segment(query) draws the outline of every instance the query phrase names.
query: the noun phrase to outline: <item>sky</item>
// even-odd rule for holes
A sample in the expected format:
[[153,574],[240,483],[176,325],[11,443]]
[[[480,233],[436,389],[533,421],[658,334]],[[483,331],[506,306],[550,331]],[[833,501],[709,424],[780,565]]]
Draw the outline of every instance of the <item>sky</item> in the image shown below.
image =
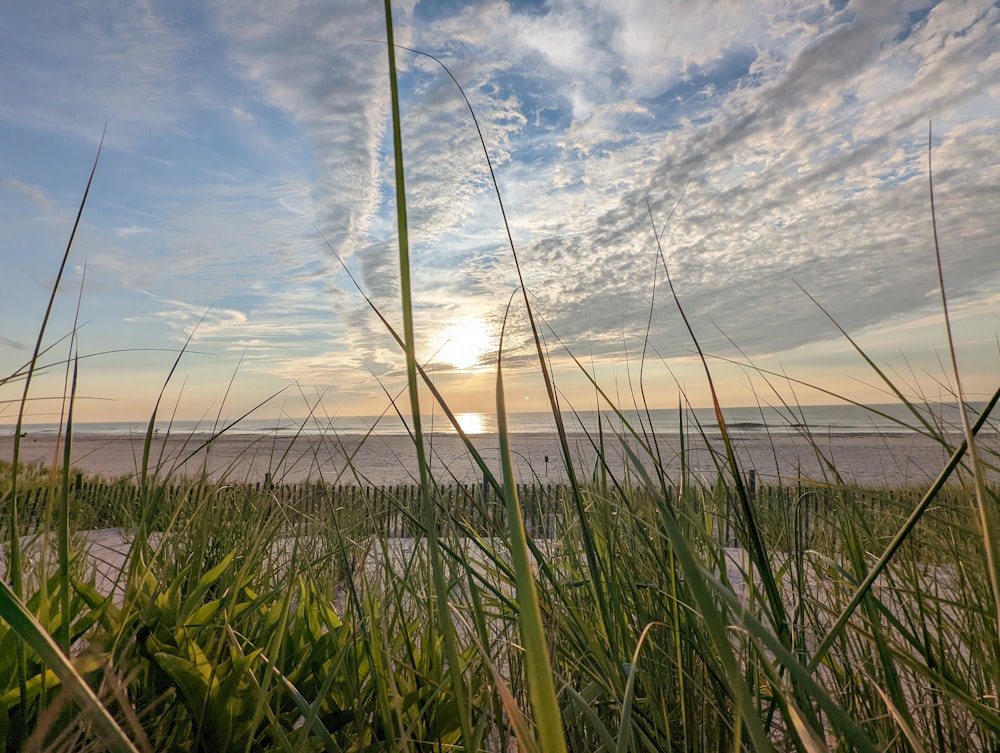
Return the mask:
[[[404,1],[393,4],[396,43],[438,57],[460,83],[481,126],[527,290],[563,401],[578,410],[600,407],[591,379],[621,406],[706,406],[710,394],[695,343],[704,351],[723,404],[836,402],[832,394],[871,403],[888,401],[885,385],[839,330],[839,325],[906,394],[938,400],[954,390],[938,281],[928,183],[929,128],[940,255],[964,389],[980,400],[997,387],[1000,316],[1000,3],[920,0],[693,2],[660,0]],[[395,328],[402,323],[385,20],[382,3],[344,0],[43,0],[30,4],[2,0],[0,107],[0,423],[13,422],[25,384],[13,376],[31,358],[55,277],[105,128],[99,165],[44,338],[43,371],[31,387],[30,420],[58,419],[70,353],[78,354],[77,421],[146,421],[169,375],[162,408],[180,418],[239,415],[262,402],[256,416],[365,415],[383,412],[406,384],[404,355],[347,274]],[[397,50],[417,354],[454,410],[494,412],[498,339],[504,321],[503,364],[508,410],[543,410],[546,403],[514,262],[480,138],[459,88],[433,59]]]

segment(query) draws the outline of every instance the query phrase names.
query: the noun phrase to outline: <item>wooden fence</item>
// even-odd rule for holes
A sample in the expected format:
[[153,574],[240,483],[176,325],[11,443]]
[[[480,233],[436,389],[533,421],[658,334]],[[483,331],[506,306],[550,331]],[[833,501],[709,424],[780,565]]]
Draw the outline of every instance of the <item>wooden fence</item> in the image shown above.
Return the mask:
[[[425,533],[420,486],[409,484],[377,486],[331,485],[319,482],[288,484],[261,483],[217,485],[192,483],[158,486],[144,491],[134,484],[91,481],[80,476],[71,490],[74,528],[95,528],[128,525],[141,512],[154,518],[159,509],[167,521],[180,500],[211,501],[205,509],[222,509],[228,505],[240,510],[251,507],[259,512],[269,506],[297,516],[309,517],[362,527],[373,533],[389,536],[419,536]],[[751,475],[747,485],[754,513],[770,547],[788,552],[795,546],[831,546],[838,535],[837,516],[852,516],[873,531],[880,526],[891,535],[913,505],[907,496],[886,491],[852,498],[835,488],[757,485]],[[494,488],[485,484],[437,486],[433,498],[441,533],[473,532],[486,536],[507,530],[506,507]],[[578,522],[569,486],[562,484],[519,484],[517,488],[522,518],[529,536],[540,538],[552,537]],[[686,501],[682,514],[701,518],[716,540],[725,545],[735,544],[744,536],[742,511],[731,489],[716,488]],[[44,521],[44,512],[60,491],[42,487],[19,493],[19,526],[27,533]],[[631,504],[655,511],[660,504],[675,505],[676,490],[666,489],[666,497],[633,488],[625,492]],[[935,515],[944,514],[958,524],[966,509],[942,503]],[[0,534],[9,526],[7,500],[0,504]],[[610,489],[599,496],[612,499],[604,508],[614,509],[618,493]]]
[[[78,527],[112,527],[136,519],[140,504],[147,514],[161,508],[169,515],[180,499],[203,500],[210,495],[212,506],[247,505],[259,511],[266,505],[299,516],[366,521],[372,531],[391,536],[414,536],[424,534],[422,502],[419,485],[407,484],[375,486],[333,485],[316,482],[292,484],[275,484],[268,481],[252,484],[171,484],[144,491],[133,483],[109,483],[84,479],[81,475],[71,490],[71,506]],[[506,506],[495,490],[486,484],[436,485],[433,496],[441,527],[459,533],[463,527],[479,533],[498,532],[506,528]],[[554,537],[562,528],[565,506],[570,494],[569,486],[558,484],[518,484],[517,489],[522,518],[530,536]],[[36,486],[18,494],[19,520],[26,531],[34,530],[44,519],[46,508],[54,503],[59,490]],[[8,514],[6,501],[0,508],[4,516],[0,526],[4,526]]]

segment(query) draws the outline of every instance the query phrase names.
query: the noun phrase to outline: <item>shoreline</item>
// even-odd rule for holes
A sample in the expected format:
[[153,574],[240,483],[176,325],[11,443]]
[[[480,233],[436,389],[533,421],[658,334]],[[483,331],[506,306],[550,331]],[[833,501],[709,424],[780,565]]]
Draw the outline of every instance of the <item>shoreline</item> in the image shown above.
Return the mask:
[[[299,483],[307,480],[360,485],[407,484],[418,478],[412,439],[400,435],[282,436],[232,433],[207,442],[209,435],[159,437],[152,440],[149,468],[161,476],[207,477],[214,481],[263,482],[268,474],[275,483]],[[948,461],[950,451],[928,438],[912,433],[864,434],[829,434],[812,438],[813,446],[801,435],[732,432],[733,445],[744,473],[752,469],[763,483],[800,479],[806,481],[834,481],[826,465],[829,460],[846,482],[880,486],[926,484],[935,478]],[[143,438],[80,434],[73,437],[71,466],[80,472],[111,478],[136,476],[142,464]],[[558,438],[550,434],[513,433],[508,436],[519,483],[560,483],[567,479]],[[439,483],[475,483],[482,480],[482,473],[456,434],[433,434],[426,439],[432,472]],[[685,460],[689,473],[708,482],[716,477],[722,442],[699,437],[685,439]],[[647,456],[634,438],[625,441],[606,433],[604,454],[610,474],[637,477],[632,458]],[[63,457],[56,435],[28,435],[21,439],[21,463],[51,465]],[[568,435],[577,476],[584,480],[600,472],[594,441],[587,434]],[[668,476],[681,473],[681,443],[678,434],[657,434],[656,443]],[[469,437],[489,469],[499,474],[499,443],[497,434],[482,434]],[[0,460],[12,460],[14,437],[0,437]],[[996,452],[1000,444],[995,434],[980,438],[984,447]],[[948,435],[952,448],[961,442],[961,435]]]

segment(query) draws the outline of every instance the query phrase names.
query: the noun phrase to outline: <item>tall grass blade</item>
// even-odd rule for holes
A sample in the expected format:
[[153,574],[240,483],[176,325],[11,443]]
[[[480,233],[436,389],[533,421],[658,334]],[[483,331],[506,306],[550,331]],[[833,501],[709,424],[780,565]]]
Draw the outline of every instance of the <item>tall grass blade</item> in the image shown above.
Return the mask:
[[67,360],[68,392],[68,407],[64,423],[61,418],[60,424],[65,426],[65,439],[59,500],[57,511],[57,545],[60,586],[60,611],[61,617],[59,634],[56,638],[68,656],[70,649],[70,556],[69,552],[70,538],[70,474],[72,455],[72,432],[74,424],[73,417],[77,391],[79,368],[79,357],[76,346],[80,312],[86,275],[86,265],[84,267],[70,341],[70,355]]
[[536,357],[543,380],[549,406],[552,412],[560,447],[576,513],[580,524],[585,554],[592,576],[590,580],[602,615],[606,622],[610,620],[604,582],[603,568],[595,543],[593,530],[587,518],[583,496],[573,460],[560,404],[534,311],[524,279],[516,247],[492,162],[479,121],[464,89],[450,70],[440,59],[431,54],[410,48],[402,48],[436,61],[456,85],[469,111],[479,136],[513,260],[536,352]]
[[[963,440],[953,452],[948,462],[907,518],[863,581],[858,586],[852,598],[814,652],[809,664],[810,671],[815,670],[819,665],[841,633],[857,608],[906,540],[927,510],[938,496],[941,490],[961,461],[967,449],[967,441]],[[988,420],[992,411],[1000,400],[1000,387],[987,403],[975,424],[969,431],[974,438]]]
[[70,572],[70,478],[73,436],[73,415],[78,379],[78,361],[74,358],[69,408],[65,428],[65,438],[57,521],[57,542],[60,583],[60,619],[58,641],[67,656],[70,651],[70,623],[71,619],[70,602],[71,593]]
[[940,294],[947,336],[948,347],[956,390],[960,417],[973,475],[976,510],[981,528],[988,575],[992,590],[995,624],[998,641],[1000,643],[1000,524],[995,506],[988,504],[986,497],[986,481],[983,465],[980,460],[977,443],[971,430],[959,368],[949,312],[937,226],[934,193],[932,161],[932,133],[930,123],[928,129],[928,180],[933,239]]
[[403,335],[408,389],[419,475],[424,521],[426,527],[429,553],[435,589],[434,602],[448,660],[448,671],[451,676],[456,705],[460,717],[463,741],[467,749],[473,749],[474,735],[470,709],[465,700],[465,681],[457,647],[457,640],[448,605],[448,586],[445,578],[438,536],[437,511],[432,495],[430,469],[426,457],[420,410],[411,285],[401,122],[392,17],[391,0],[384,0],[386,27],[393,134],[394,168],[401,300],[403,320]]
[[0,616],[33,651],[49,666],[72,693],[83,710],[90,714],[108,737],[108,742],[113,749],[130,753],[138,753],[138,749],[123,731],[97,696],[53,639],[7,583],[0,581]]
[[[451,426],[462,442],[470,457],[476,464],[484,479],[498,496],[502,495],[502,487],[463,427],[435,383],[422,365],[417,363],[418,374],[437,404],[443,411]],[[355,288],[400,348],[405,350],[404,340],[360,284],[345,262],[325,236],[320,232],[321,237]],[[390,402],[395,406],[395,399],[390,397]]]
[[[773,751],[774,747],[768,738],[762,725],[755,703],[743,676],[743,671],[730,643],[728,614],[718,606],[708,586],[711,580],[704,572],[673,512],[665,506],[660,507],[660,516],[664,530],[669,540],[703,623],[706,629],[727,689],[732,696],[734,727],[739,735],[741,730],[745,731],[753,750],[760,751]],[[724,595],[730,595],[721,587],[717,590]]]
[[909,715],[900,710],[885,691],[878,684],[873,678],[870,678],[871,684],[882,700],[895,722],[902,732],[914,753],[928,753],[912,724],[912,719],[907,718]]
[[[10,477],[10,489],[8,498],[9,520],[9,535],[8,576],[13,594],[19,599],[23,596],[23,564],[19,536],[20,530],[18,504],[18,480],[21,438],[32,378],[38,366],[38,358],[43,351],[42,345],[54,304],[76,235],[80,224],[102,151],[106,130],[105,126],[68,241],[57,272],[32,354],[24,374],[24,387],[19,405],[13,444]],[[19,689],[22,702],[26,699],[27,690],[26,679],[26,661],[23,645],[18,644],[16,662]],[[15,744],[23,738],[23,717],[18,715],[12,734]]]
[[649,633],[655,628],[670,628],[667,624],[659,622],[651,622],[644,627],[636,643],[636,647],[629,664],[625,689],[623,695],[622,708],[619,726],[619,734],[614,753],[625,753],[632,748],[632,714],[635,698],[636,681],[641,652]]
[[540,750],[544,753],[566,753],[566,743],[544,628],[542,624],[541,614],[517,489],[509,441],[501,359],[502,334],[497,363],[496,390],[497,420],[503,481],[503,494],[506,506],[511,556],[514,565],[518,612],[518,620],[525,657],[525,664],[530,702],[534,713]]
[[57,274],[51,290],[49,299],[33,352],[24,376],[24,385],[14,435],[11,472],[10,511],[10,534],[9,577],[14,593],[20,596],[22,591],[22,566],[18,536],[17,481],[20,452],[20,441],[31,382],[36,369],[48,323],[73,244],[96,172],[104,142],[103,132],[97,152]]
[[[768,652],[774,656],[774,663],[790,676],[802,690],[802,694],[826,714],[836,734],[853,747],[846,748],[871,753],[876,753],[877,749],[857,719],[853,718],[811,675],[809,669],[798,662],[795,657],[760,619],[742,604],[732,589],[707,573],[702,572],[701,584],[711,588],[739,620],[749,637],[759,646],[761,653]],[[775,695],[776,701],[784,704],[786,712],[793,707],[783,693],[779,692]],[[702,570],[695,561],[692,565],[697,572]],[[808,724],[815,724],[815,720],[810,719]],[[765,665],[766,671],[771,669]],[[776,672],[774,680],[778,679]]]
[[907,398],[885,372],[882,368],[877,365],[872,359],[839,323],[831,313],[813,296],[795,280],[792,281],[826,317],[893,394],[909,411],[929,434],[933,436],[936,432],[926,417],[921,414],[912,401]]
[[726,453],[727,460],[740,505],[752,559],[761,576],[773,619],[781,641],[786,647],[791,648],[791,631],[783,600],[774,575],[763,537],[760,532],[754,511],[740,471],[710,369],[702,349],[679,300],[667,265],[660,235],[653,220],[651,209],[647,206],[653,226],[657,252],[663,266],[672,297],[701,361],[710,393],[717,423]]
[[162,385],[153,408],[144,438],[142,459],[140,470],[140,485],[145,489],[149,479],[149,471],[152,443],[155,431],[155,424],[163,397],[170,382],[197,330],[209,313],[209,308],[202,316],[189,333],[183,345],[177,355]]

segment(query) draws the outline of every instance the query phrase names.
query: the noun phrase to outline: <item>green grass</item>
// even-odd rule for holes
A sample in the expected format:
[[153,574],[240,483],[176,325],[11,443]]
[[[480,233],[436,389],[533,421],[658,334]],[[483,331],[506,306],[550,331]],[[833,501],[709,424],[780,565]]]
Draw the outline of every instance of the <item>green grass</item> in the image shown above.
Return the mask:
[[[562,500],[566,524],[552,541],[534,540],[533,576],[566,745],[571,750],[624,749],[736,750],[746,746],[805,749],[792,719],[815,717],[814,734],[831,743],[847,732],[854,741],[844,749],[907,750],[906,729],[932,749],[960,750],[970,738],[986,746],[999,740],[995,706],[997,649],[991,641],[991,605],[973,509],[955,486],[926,515],[810,677],[810,660],[916,498],[901,491],[843,487],[816,491],[827,514],[813,513],[806,549],[793,546],[794,504],[784,505],[789,489],[758,489],[761,531],[771,544],[773,576],[789,604],[795,651],[786,653],[770,621],[758,571],[715,524],[737,510],[721,482],[666,501],[647,486],[623,487],[624,495],[584,486],[589,520],[612,608],[604,615],[595,610],[589,569],[571,498]],[[425,537],[412,546],[372,534],[373,517],[344,515],[332,499],[307,513],[254,487],[241,490],[195,483],[142,490],[114,514],[134,536],[116,599],[102,598],[80,556],[71,568],[70,620],[63,621],[58,573],[32,579],[27,609],[51,635],[68,623],[77,667],[127,730],[124,698],[153,750],[427,749],[429,740],[462,747],[462,724],[433,599],[438,587]],[[511,749],[511,736],[536,735],[518,624],[519,589],[508,536],[476,539],[466,526],[468,506],[438,500],[437,517],[448,531],[438,538],[466,705],[477,749]],[[5,715],[24,714],[29,732],[62,733],[67,749],[82,749],[84,739],[107,739],[88,717],[65,712],[62,685],[33,647],[28,653],[28,695],[22,699],[12,671],[0,693]],[[813,706],[801,710],[778,670],[781,657]],[[15,624],[0,635],[0,655],[12,662],[21,631]],[[748,741],[750,724],[763,742]]]
[[[915,431],[934,437],[953,454],[927,488],[870,488],[845,483],[830,464],[828,485],[766,485],[751,493],[725,431],[716,477],[699,482],[687,467],[688,455],[704,438],[697,427],[681,426],[680,474],[672,477],[662,437],[629,422],[598,384],[593,388],[618,421],[588,438],[598,454],[595,467],[575,468],[560,404],[527,290],[519,302],[527,311],[570,479],[555,501],[560,524],[550,537],[532,536],[510,458],[501,359],[495,373],[502,470],[494,474],[465,435],[414,354],[401,140],[390,8],[387,4],[404,332],[386,331],[406,355],[409,413],[419,417],[422,386],[454,425],[503,510],[487,510],[476,493],[446,494],[431,473],[420,423],[410,426],[420,474],[419,492],[345,501],[343,489],[316,482],[306,503],[254,484],[218,483],[166,473],[151,455],[152,416],[137,479],[76,484],[66,465],[61,473],[19,465],[17,453],[1,467],[6,573],[0,588],[0,735],[8,750],[349,751],[841,751],[1000,750],[1000,601],[995,574],[997,486],[986,477],[999,458],[979,442],[971,420],[958,447],[912,403]],[[105,526],[122,529],[121,558],[107,580],[83,532]],[[1,381],[23,383],[22,413],[49,322],[46,314],[31,364]],[[71,458],[73,387],[67,387],[64,458]],[[406,522],[406,539],[386,534],[386,516]],[[906,397],[859,348],[861,356],[902,402]],[[75,355],[70,337],[67,385],[75,382]],[[627,472],[603,460],[625,455]],[[697,322],[688,322],[674,293],[695,347]]]

